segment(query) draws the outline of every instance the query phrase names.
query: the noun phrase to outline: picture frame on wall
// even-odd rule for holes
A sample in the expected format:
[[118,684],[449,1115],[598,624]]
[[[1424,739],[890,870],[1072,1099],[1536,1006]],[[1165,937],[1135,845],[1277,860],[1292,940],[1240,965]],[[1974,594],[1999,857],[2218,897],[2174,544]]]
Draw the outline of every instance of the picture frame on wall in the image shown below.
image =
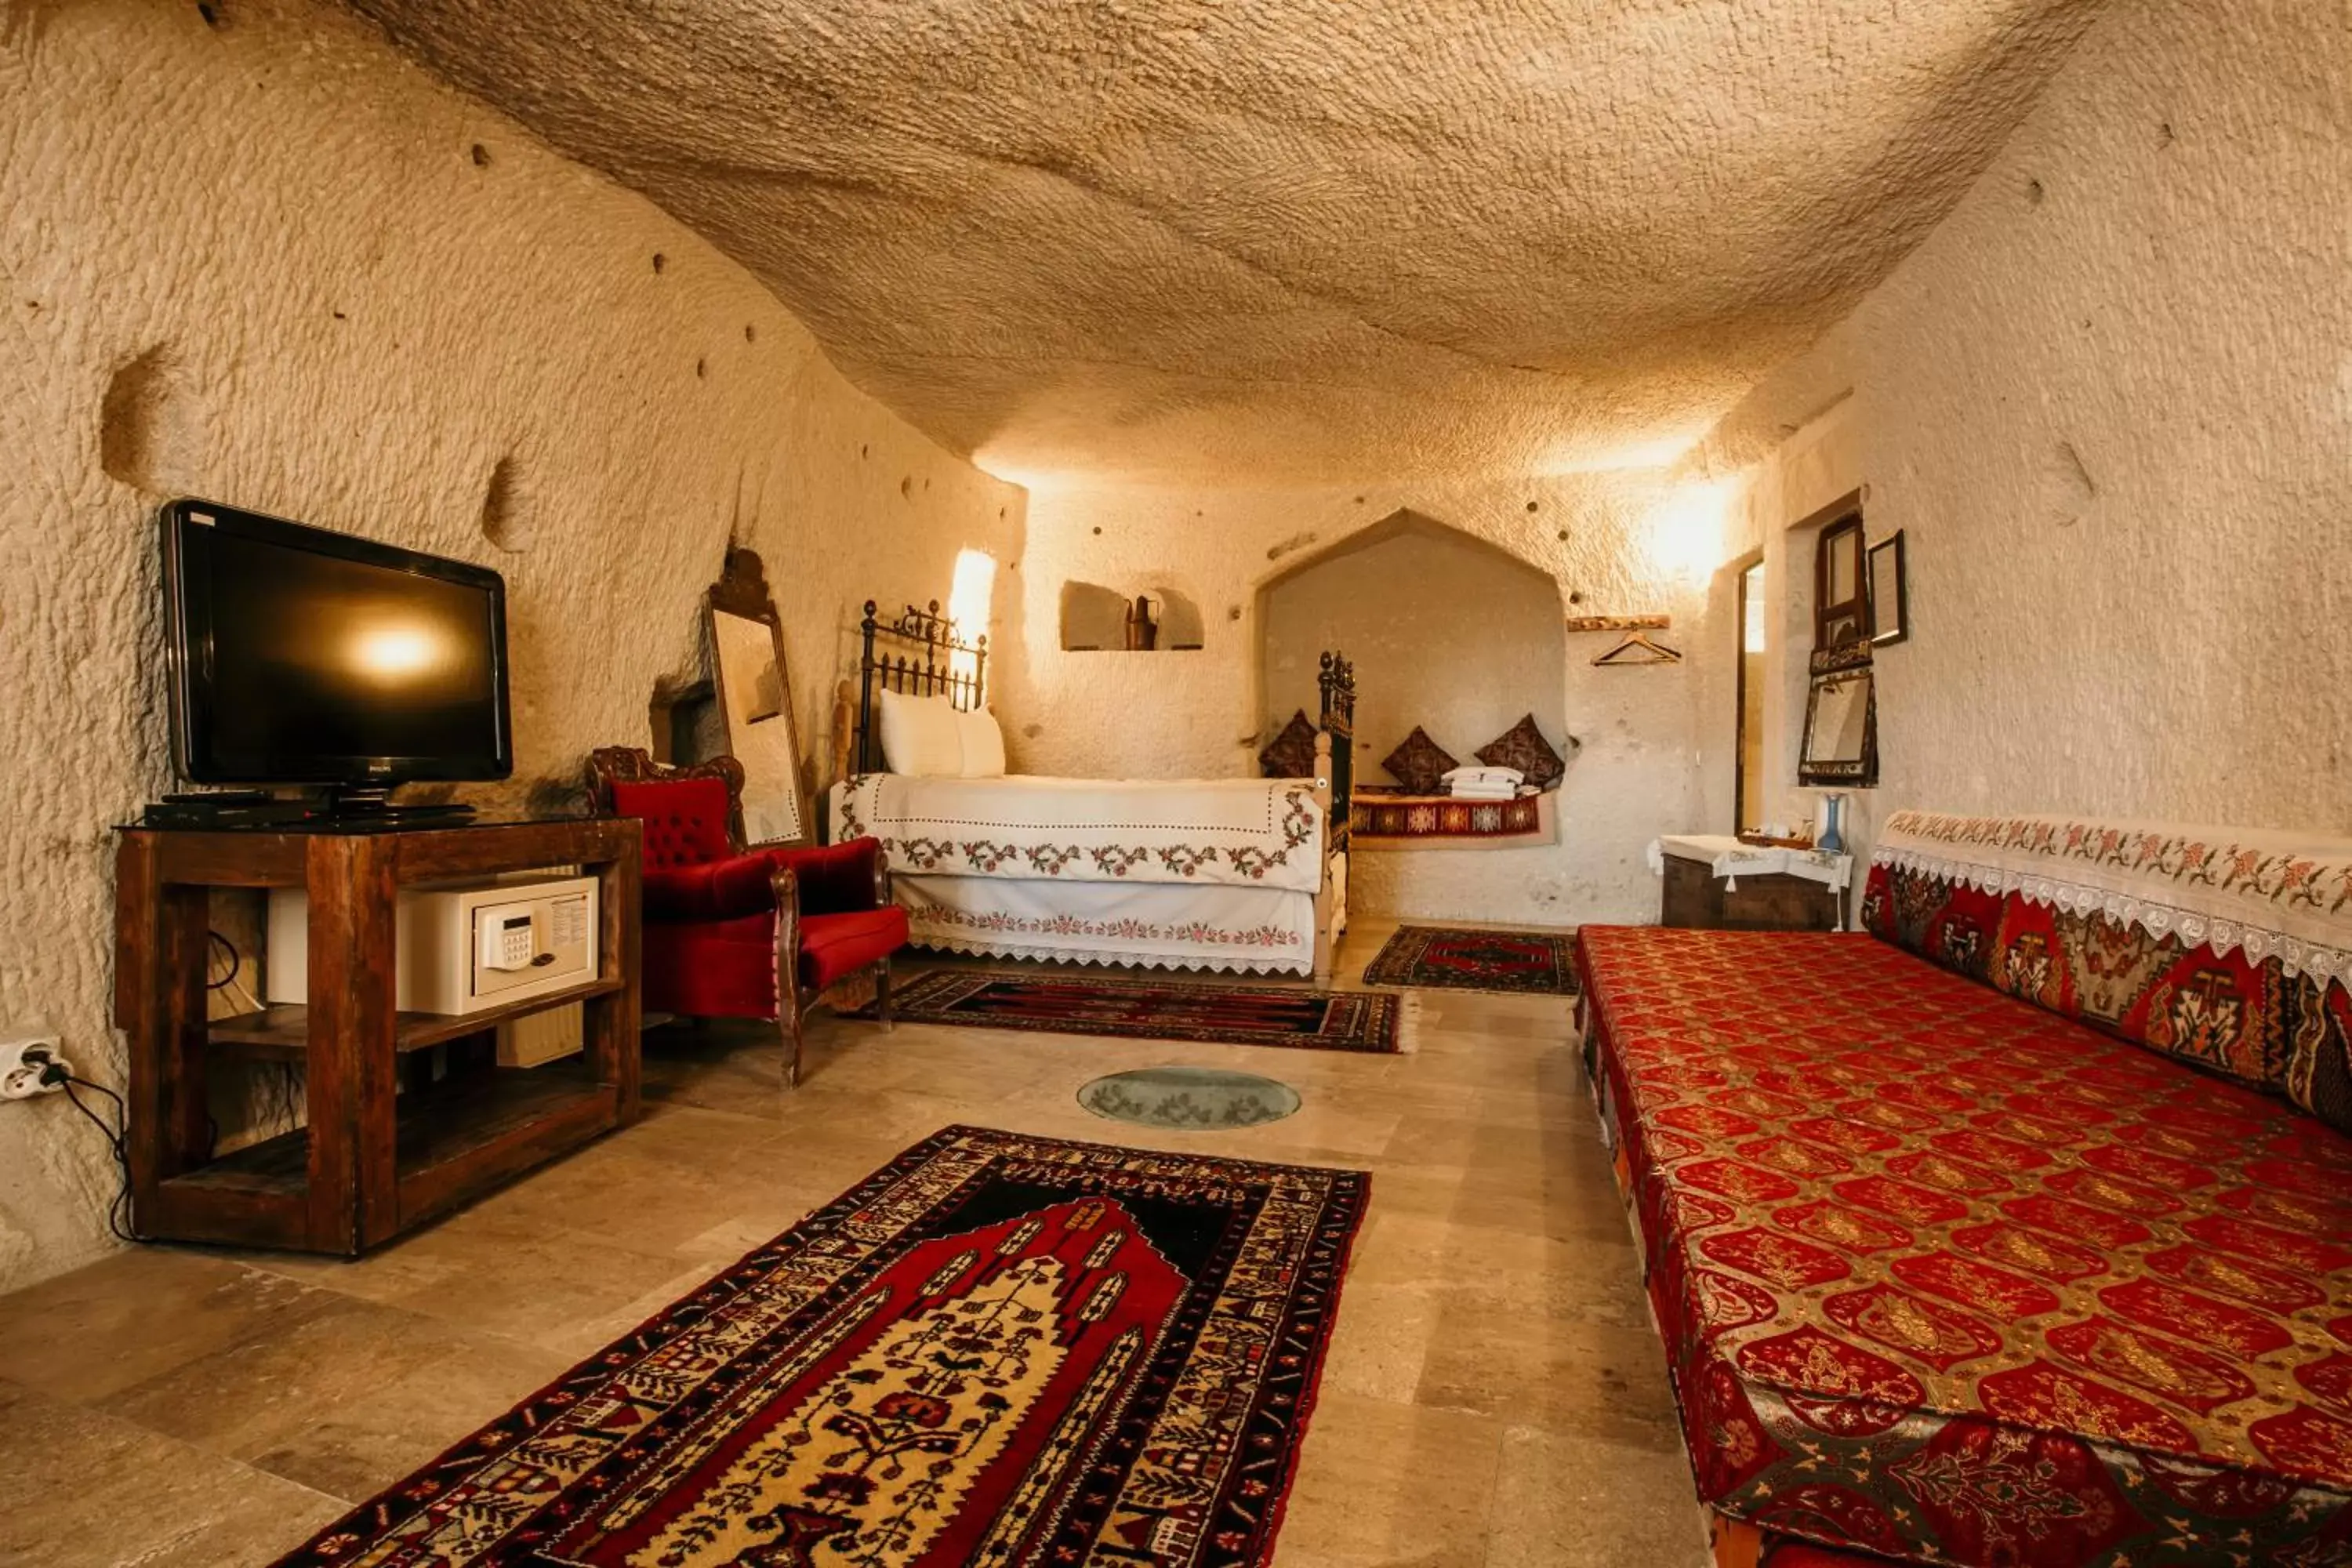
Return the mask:
[[1904,531],[1899,530],[1887,538],[1868,545],[1866,579],[1872,645],[1885,646],[1906,641],[1909,633]]
[[1864,524],[1858,492],[1832,508],[1833,520],[1823,525],[1816,537],[1814,598],[1815,647],[1826,649],[1866,639],[1870,637],[1868,587]]

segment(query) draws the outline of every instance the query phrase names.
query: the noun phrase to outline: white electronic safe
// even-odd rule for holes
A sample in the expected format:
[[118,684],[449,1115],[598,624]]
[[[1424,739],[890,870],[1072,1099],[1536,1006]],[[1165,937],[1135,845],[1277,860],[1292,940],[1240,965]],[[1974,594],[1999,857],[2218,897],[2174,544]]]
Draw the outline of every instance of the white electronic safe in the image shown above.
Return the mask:
[[[599,978],[597,881],[593,877],[527,877],[485,884],[404,887],[398,891],[395,913],[396,1006],[403,1011],[463,1015],[583,984]],[[301,889],[272,889],[268,903],[268,960],[264,978],[269,1002],[307,1003],[308,896]]]

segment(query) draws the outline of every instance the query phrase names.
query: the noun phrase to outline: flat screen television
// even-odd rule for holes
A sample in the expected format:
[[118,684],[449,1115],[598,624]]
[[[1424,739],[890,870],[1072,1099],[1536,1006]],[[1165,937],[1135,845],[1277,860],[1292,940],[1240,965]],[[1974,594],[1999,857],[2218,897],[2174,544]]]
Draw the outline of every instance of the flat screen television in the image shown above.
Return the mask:
[[184,777],[202,784],[327,785],[337,797],[362,806],[400,783],[504,779],[512,770],[503,577],[486,568],[192,499],[171,502],[162,514],[174,761]]

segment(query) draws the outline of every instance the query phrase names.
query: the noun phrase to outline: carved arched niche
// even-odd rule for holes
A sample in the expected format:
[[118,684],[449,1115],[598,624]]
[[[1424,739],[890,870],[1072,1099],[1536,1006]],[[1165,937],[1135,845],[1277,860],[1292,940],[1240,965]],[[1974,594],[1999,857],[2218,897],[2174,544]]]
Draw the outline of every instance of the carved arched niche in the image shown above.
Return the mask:
[[1269,736],[1298,709],[1317,714],[1318,658],[1325,648],[1342,649],[1357,666],[1358,778],[1364,783],[1391,784],[1377,764],[1417,726],[1464,763],[1529,712],[1557,749],[1568,752],[1566,637],[1559,588],[1553,576],[1490,543],[1413,511],[1399,511],[1270,578],[1258,591],[1260,721]]
[[1127,619],[1135,598],[1148,595],[1158,614],[1158,632],[1152,651],[1199,650],[1204,644],[1204,623],[1197,605],[1185,595],[1171,587],[1147,583],[1127,592],[1071,579],[1061,586],[1060,646],[1066,651],[1124,650],[1127,647]]

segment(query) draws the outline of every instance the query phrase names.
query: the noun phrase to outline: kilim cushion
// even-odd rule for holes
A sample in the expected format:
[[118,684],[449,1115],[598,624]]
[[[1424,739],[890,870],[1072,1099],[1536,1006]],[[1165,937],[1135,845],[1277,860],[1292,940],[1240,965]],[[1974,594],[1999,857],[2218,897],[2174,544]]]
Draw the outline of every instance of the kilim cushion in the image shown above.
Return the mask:
[[2000,894],[1919,870],[1882,864],[1872,869],[1864,901],[1864,927],[1885,940],[2039,1006],[2259,1088],[2284,1088],[2297,1001],[2305,990],[2286,975],[2275,956],[2252,963],[2242,947],[2223,953],[2094,911],[2068,911],[2015,891]]
[[1503,735],[1475,752],[1477,760],[1488,765],[1518,769],[1526,782],[1540,789],[1550,789],[1561,780],[1565,771],[1563,759],[1543,737],[1531,711]]
[[[2352,1134],[2352,998],[2340,983],[2322,984],[2307,976],[2300,981],[2284,1087],[2292,1100],[2337,1129]],[[2347,1174],[2347,1186],[2352,1186],[2352,1174]]]
[[1427,795],[1439,793],[1444,773],[1458,765],[1457,761],[1441,748],[1417,725],[1404,742],[1382,760],[1381,766],[1412,793]]
[[2352,1120],[2352,1065],[2346,1061],[2346,987],[2352,987],[2352,839],[2308,832],[2020,815],[1980,816],[1902,809],[1879,825],[1861,923],[1879,938],[2023,1000],[2247,1085],[2286,1096],[2340,1128]]
[[1310,778],[1314,776],[1316,728],[1307,719],[1302,709],[1257,755],[1264,778]]

